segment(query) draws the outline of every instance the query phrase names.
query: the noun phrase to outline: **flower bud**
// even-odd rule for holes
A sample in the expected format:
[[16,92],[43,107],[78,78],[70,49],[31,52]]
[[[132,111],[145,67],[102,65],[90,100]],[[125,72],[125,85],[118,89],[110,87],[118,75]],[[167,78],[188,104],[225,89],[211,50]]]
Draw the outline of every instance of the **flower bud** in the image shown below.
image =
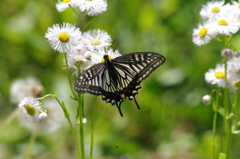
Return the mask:
[[221,56],[225,57],[225,58],[229,59],[233,57],[233,53],[231,49],[223,49],[221,52]]
[[204,97],[203,95],[202,102],[206,105],[210,105],[212,101],[212,97],[209,95],[205,95]]

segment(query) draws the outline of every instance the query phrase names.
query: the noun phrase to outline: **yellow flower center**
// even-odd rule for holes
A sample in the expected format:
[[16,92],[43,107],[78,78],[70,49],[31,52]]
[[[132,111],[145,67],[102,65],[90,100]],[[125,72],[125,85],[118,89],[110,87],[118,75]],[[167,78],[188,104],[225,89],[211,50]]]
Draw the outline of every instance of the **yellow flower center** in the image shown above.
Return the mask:
[[201,30],[200,28],[199,35],[201,37],[207,36],[206,35],[208,31],[208,29],[206,28],[202,28]]
[[[110,55],[108,55],[108,58],[111,60],[114,58]],[[105,62],[105,59],[103,57],[101,61],[104,62]]]
[[58,38],[60,41],[65,43],[69,41],[69,35],[65,32],[61,32],[58,36]]
[[224,20],[219,20],[218,23],[219,25],[223,25],[227,26],[228,24],[228,22]]
[[74,57],[76,61],[80,61],[85,58],[83,57],[85,56],[80,55],[78,55],[74,56]]
[[102,43],[99,39],[92,39],[90,43],[91,43],[92,46],[99,45]]
[[68,3],[72,0],[62,0],[63,3]]
[[30,116],[34,116],[36,114],[36,110],[33,106],[29,105],[28,104],[25,108],[27,112]]
[[216,78],[225,78],[225,73],[223,72],[215,72],[215,74],[214,74]]
[[238,4],[238,8],[240,9],[240,4]]
[[212,12],[215,13],[216,13],[220,12],[220,8],[218,7],[214,7],[213,9],[212,7]]

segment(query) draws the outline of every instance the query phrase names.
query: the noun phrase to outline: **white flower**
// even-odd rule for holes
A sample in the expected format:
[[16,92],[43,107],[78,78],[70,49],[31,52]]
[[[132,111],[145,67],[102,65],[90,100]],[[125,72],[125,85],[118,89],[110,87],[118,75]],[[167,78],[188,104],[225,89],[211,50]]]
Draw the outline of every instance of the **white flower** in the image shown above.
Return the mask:
[[95,64],[99,63],[104,62],[103,56],[105,55],[109,55],[109,58],[110,60],[120,56],[122,55],[118,52],[118,50],[113,51],[112,49],[109,49],[105,51],[106,50],[102,49],[100,50],[99,50],[95,52],[93,53],[95,54],[93,54],[91,59],[94,64]]
[[88,68],[93,65],[93,62],[90,61],[90,57],[93,53],[87,50],[85,49],[87,48],[81,47],[83,48],[77,47],[73,47],[75,48],[71,50],[71,51],[67,53],[68,66],[73,72],[73,74],[78,75],[79,71],[78,69],[82,70],[86,70]]
[[33,122],[34,122],[34,123],[39,121],[39,116],[41,107],[41,103],[35,98],[31,97],[26,97],[20,102],[19,107],[21,110],[24,116],[24,117],[28,119],[28,121]]
[[48,40],[54,50],[58,51],[61,53],[68,52],[66,51],[71,50],[72,47],[77,45],[79,42],[81,38],[81,34],[82,34],[79,28],[77,28],[74,26],[68,23],[63,23],[63,25],[56,24],[49,28],[45,36]]
[[101,13],[107,10],[107,2],[104,0],[78,0],[78,4],[77,4],[79,8],[82,12],[83,12],[87,11],[86,12],[89,16],[93,16]]
[[28,96],[37,97],[43,92],[44,88],[36,78],[30,77],[29,78],[23,79],[18,79],[14,81],[13,82],[10,89],[11,102],[17,104],[25,97],[30,97]]
[[[63,112],[61,108],[55,100],[50,99],[46,99],[44,102],[44,112],[40,113],[39,115],[39,119],[40,119],[37,123],[33,123],[27,122],[20,116],[19,117],[21,125],[22,125],[31,131],[34,131],[38,133],[38,134],[42,134],[51,133],[57,130],[64,124],[65,124],[65,118]],[[45,118],[46,117],[48,118]]]
[[61,0],[63,1],[59,0],[57,4],[56,5],[57,10],[60,12],[64,11],[65,10],[70,7],[75,8],[73,7],[77,7],[77,1],[79,0]]
[[224,15],[228,14],[228,13],[231,8],[229,4],[224,5],[224,1],[209,1],[205,6],[204,4],[200,12],[200,16],[204,19],[211,18],[215,18],[215,17],[220,15]]
[[231,59],[227,62],[227,66],[228,72],[227,71],[228,76],[227,81],[228,79],[229,86],[231,90],[236,90],[240,88],[240,57],[235,57]]
[[192,39],[195,44],[199,46],[209,43],[212,38],[215,37],[215,32],[209,23],[206,23],[202,25],[200,23],[197,28],[193,30],[193,37]]
[[214,85],[216,84],[217,85],[220,87],[226,87],[225,76],[224,66],[219,64],[217,64],[215,69],[209,69],[208,72],[205,73],[205,78],[206,82],[211,84]]
[[202,102],[206,105],[207,105],[211,104],[212,100],[212,97],[209,95],[205,95],[204,97],[203,95]]
[[111,37],[108,34],[108,33],[102,30],[98,29],[99,30],[94,30],[88,31],[83,34],[83,36],[82,40],[85,45],[88,49],[92,51],[96,49],[98,50],[99,49],[110,46],[112,41]]
[[231,14],[235,15],[236,16],[240,16],[240,9],[239,5],[240,7],[240,2],[238,2],[232,1],[231,8]]
[[212,27],[215,28],[216,33],[226,35],[230,35],[235,33],[239,30],[240,24],[238,21],[234,20],[234,16],[233,18],[232,14],[227,15],[229,16],[225,16],[223,15],[219,16],[214,19],[212,19]]

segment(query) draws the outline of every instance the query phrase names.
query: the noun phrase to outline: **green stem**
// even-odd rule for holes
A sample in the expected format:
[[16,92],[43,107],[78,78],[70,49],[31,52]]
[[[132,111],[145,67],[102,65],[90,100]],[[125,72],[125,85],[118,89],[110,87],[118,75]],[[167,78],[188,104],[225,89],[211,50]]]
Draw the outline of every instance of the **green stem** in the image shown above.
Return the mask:
[[73,135],[73,136],[76,146],[77,153],[78,159],[82,158],[79,156],[81,155],[78,141],[77,136],[71,121],[70,118],[70,116],[66,107],[64,103],[62,101],[62,104],[58,98],[57,98],[56,94],[48,94],[46,95],[41,98],[37,98],[37,99],[42,100],[48,97],[54,97],[57,102],[58,102],[62,109],[64,113],[65,117],[66,118],[68,122]]
[[76,99],[76,94],[73,88],[72,80],[71,79],[68,65],[67,55],[68,54],[64,53],[64,57],[66,65],[67,74],[68,76],[68,80],[71,91],[71,92]]
[[94,121],[96,109],[96,105],[97,97],[95,97],[95,99],[94,106],[92,107],[94,107],[93,110],[92,116],[91,129],[91,133],[90,148],[90,159],[94,158],[93,157],[93,153],[94,141]]
[[28,159],[30,157],[30,153],[33,145],[36,139],[37,135],[36,130],[32,132],[31,136],[26,149],[24,153],[23,159]]
[[224,63],[225,77],[226,87],[224,89],[224,97],[223,101],[224,107],[224,130],[225,128],[224,133],[225,137],[224,144],[224,150],[223,148],[225,155],[226,153],[226,158],[229,158],[229,153],[231,141],[232,136],[231,129],[232,118],[229,113],[229,106],[228,101],[229,97],[228,86],[226,76],[227,78],[227,61],[228,60],[224,59]]
[[234,109],[235,108],[234,114],[236,117],[236,119],[233,131],[237,130],[238,132],[238,124],[240,120],[240,105],[239,107],[240,101],[240,90],[237,91],[237,96],[235,105]]
[[85,157],[85,153],[84,149],[85,151],[84,144],[84,126],[82,120],[83,122],[83,115],[84,99],[84,95],[80,93],[78,95],[78,103],[79,119],[79,129],[80,135],[81,155],[81,159],[84,159]]
[[217,90],[216,95],[216,102],[213,103],[213,109],[214,113],[213,122],[213,127],[212,136],[213,142],[212,140],[213,144],[213,157],[214,159],[218,156],[215,155],[217,154],[216,151],[216,130],[217,116],[218,111],[219,97],[219,93]]
[[17,116],[19,112],[19,108],[18,107],[16,108],[15,109],[9,116],[8,114],[8,117],[1,123],[0,128],[0,133],[3,132],[4,128],[10,124]]

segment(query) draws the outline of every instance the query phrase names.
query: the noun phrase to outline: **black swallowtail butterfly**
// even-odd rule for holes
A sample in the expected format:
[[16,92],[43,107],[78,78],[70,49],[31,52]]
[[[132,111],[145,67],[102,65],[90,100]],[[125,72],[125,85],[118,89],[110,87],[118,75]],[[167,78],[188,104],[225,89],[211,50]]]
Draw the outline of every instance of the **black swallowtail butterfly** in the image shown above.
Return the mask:
[[84,71],[77,79],[75,85],[75,91],[82,93],[89,93],[95,95],[102,95],[102,100],[113,105],[116,104],[117,107],[121,116],[123,116],[121,109],[121,104],[124,98],[128,97],[129,100],[134,100],[138,109],[140,109],[139,105],[135,97],[138,93],[138,91],[141,87],[140,85],[142,81],[146,78],[157,68],[164,63],[166,59],[161,55],[157,53],[151,52],[135,52],[137,53],[132,53],[120,56],[113,59],[108,55],[103,56],[103,62],[95,65]]

